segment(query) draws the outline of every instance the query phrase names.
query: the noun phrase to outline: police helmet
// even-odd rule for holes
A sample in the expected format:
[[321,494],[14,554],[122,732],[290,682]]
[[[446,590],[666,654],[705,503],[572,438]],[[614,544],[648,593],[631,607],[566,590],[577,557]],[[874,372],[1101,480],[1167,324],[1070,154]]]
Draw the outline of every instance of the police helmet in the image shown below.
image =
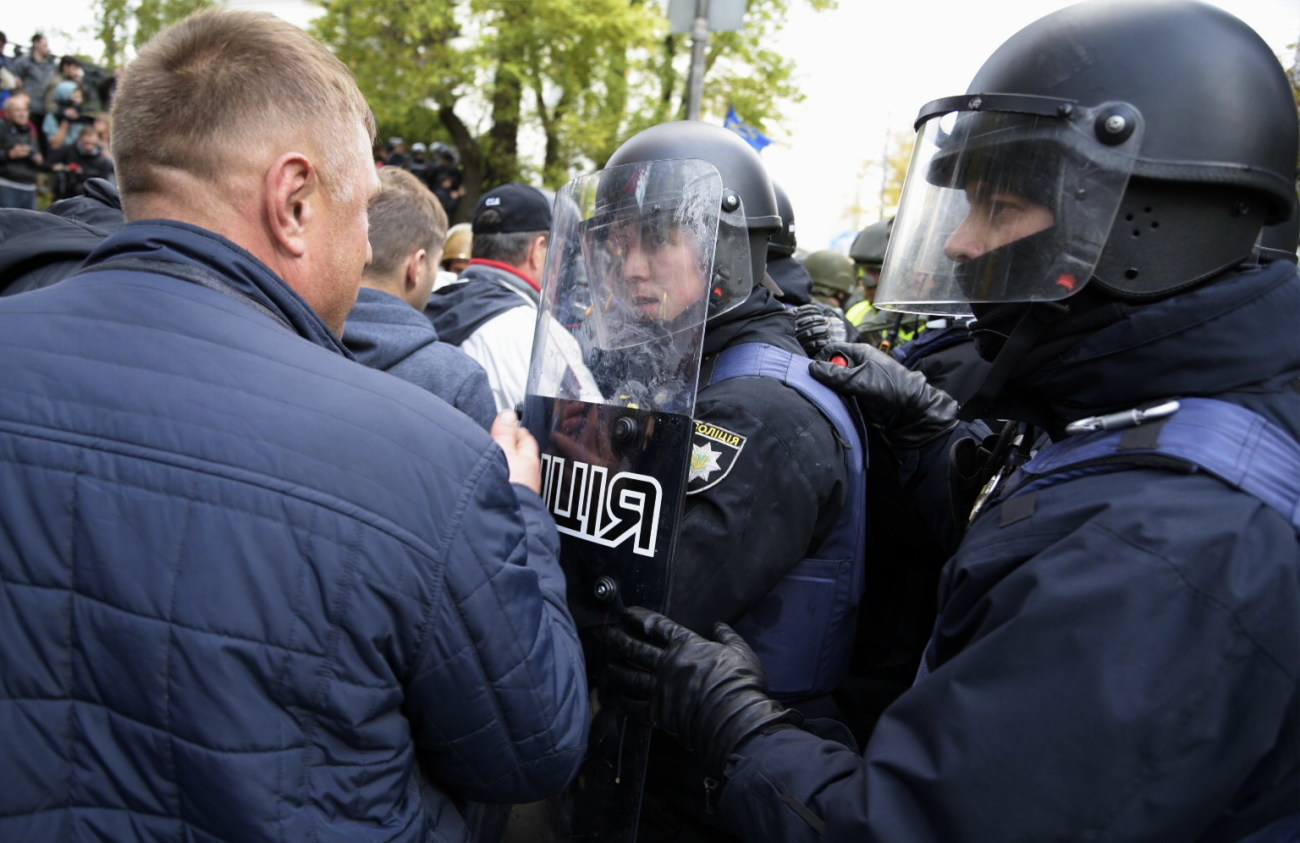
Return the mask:
[[[718,248],[715,254],[715,275],[720,267],[734,266],[739,277],[722,279],[725,286],[737,292],[709,309],[712,318],[739,303],[763,276],[769,235],[782,229],[782,221],[772,183],[757,152],[735,133],[721,126],[695,121],[678,121],[656,125],[639,132],[620,146],[605,165],[607,171],[624,165],[683,159],[701,160],[714,167],[721,177],[724,218],[719,225]],[[738,230],[729,232],[730,225],[725,219],[734,216]]]
[[444,142],[438,141],[431,143],[428,147],[429,157],[435,160],[442,158],[446,158],[454,165],[458,164],[459,160],[459,154],[456,148]]
[[795,253],[797,246],[794,212],[788,195],[778,183],[773,182],[772,186],[775,194],[778,210],[781,220],[781,229],[770,236],[767,248],[767,255],[769,259],[789,257]]
[[851,293],[854,285],[854,265],[852,259],[838,252],[830,250],[820,250],[809,255],[804,260],[804,266],[812,279],[812,289],[815,294],[826,296]]
[[1265,264],[1280,260],[1295,264],[1300,262],[1300,213],[1294,214],[1288,221],[1264,228],[1261,232],[1257,249],[1259,262]]
[[855,262],[863,264],[869,267],[878,268],[883,264],[887,247],[895,218],[891,217],[867,226],[861,230],[852,243],[849,252],[849,257]]
[[[917,121],[919,135],[877,301],[894,309],[958,312],[977,302],[1021,302],[1063,299],[1092,283],[1108,297],[1134,301],[1157,299],[1201,283],[1248,259],[1262,226],[1284,221],[1294,213],[1297,116],[1290,81],[1268,45],[1244,23],[1221,9],[1193,0],[1141,3],[1089,0],[1048,15],[1014,34],[986,60],[964,95],[934,101],[923,107]],[[990,215],[1007,193],[1027,199],[1049,224],[974,257],[959,252],[954,240],[975,213]]]

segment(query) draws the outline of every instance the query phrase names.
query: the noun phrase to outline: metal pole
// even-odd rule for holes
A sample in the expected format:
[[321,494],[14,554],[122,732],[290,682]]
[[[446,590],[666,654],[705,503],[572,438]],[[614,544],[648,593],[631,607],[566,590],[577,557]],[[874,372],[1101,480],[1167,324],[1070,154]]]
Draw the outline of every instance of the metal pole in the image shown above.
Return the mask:
[[687,120],[700,120],[701,105],[706,54],[709,40],[709,0],[696,0],[696,14],[692,34],[693,43],[691,68],[688,84]]

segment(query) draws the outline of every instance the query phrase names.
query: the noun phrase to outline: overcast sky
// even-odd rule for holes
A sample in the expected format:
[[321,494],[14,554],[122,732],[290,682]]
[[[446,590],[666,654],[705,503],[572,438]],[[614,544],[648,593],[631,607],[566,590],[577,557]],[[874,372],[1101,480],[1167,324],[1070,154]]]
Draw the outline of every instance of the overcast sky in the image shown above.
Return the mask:
[[[879,162],[889,131],[912,135],[912,124],[920,107],[933,99],[963,93],[983,61],[1003,41],[1030,22],[1071,3],[1064,0],[842,0],[837,10],[814,15],[797,11],[784,34],[783,53],[795,57],[808,99],[788,112],[787,128],[771,133],[782,142],[762,152],[770,172],[792,198],[800,247],[812,250],[828,247],[834,238],[876,220],[880,182]],[[1251,24],[1279,54],[1300,39],[1300,0],[1217,0],[1217,4]],[[863,216],[852,216],[854,206],[866,208]],[[860,178],[867,161],[874,165]]]
[[[963,92],[981,63],[1005,39],[1031,21],[1070,3],[1066,0],[841,0],[836,10],[813,14],[802,0],[791,0],[792,16],[776,47],[796,61],[796,75],[808,98],[788,111],[783,126],[768,128],[776,143],[761,153],[771,173],[792,199],[801,249],[816,250],[850,238],[852,232],[875,220],[880,183],[879,161],[889,132],[909,133],[919,107],[930,100]],[[36,28],[48,32],[54,53],[81,51],[98,54],[90,32],[92,0],[4,0],[0,27],[13,43],[26,43]],[[1295,57],[1286,48],[1300,40],[1300,0],[1212,0],[1250,24],[1290,66]],[[312,16],[314,7],[303,0],[234,0],[225,5],[268,10],[302,26]]]

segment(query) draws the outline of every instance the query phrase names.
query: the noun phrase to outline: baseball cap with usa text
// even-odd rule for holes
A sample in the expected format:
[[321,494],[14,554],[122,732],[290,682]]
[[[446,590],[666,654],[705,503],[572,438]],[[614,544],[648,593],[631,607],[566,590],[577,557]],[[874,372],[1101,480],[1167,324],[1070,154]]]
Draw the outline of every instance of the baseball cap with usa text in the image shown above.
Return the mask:
[[552,218],[550,202],[545,195],[535,188],[515,182],[509,182],[491,190],[481,196],[475,208],[472,220],[473,234],[528,232],[544,232],[550,229]]

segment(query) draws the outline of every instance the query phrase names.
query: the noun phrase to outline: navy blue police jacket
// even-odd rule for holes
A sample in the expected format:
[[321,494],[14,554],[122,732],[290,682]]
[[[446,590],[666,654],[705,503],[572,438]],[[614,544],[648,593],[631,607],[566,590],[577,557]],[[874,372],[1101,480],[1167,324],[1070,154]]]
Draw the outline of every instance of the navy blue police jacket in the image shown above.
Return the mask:
[[[1136,467],[1119,472],[1071,477],[1039,491],[1028,518],[1006,517],[997,503],[975,520],[943,572],[937,624],[926,655],[930,671],[886,710],[862,754],[792,728],[749,738],[731,758],[720,806],[727,824],[745,839],[927,841],[1051,840],[1220,841],[1246,839],[1300,809],[1300,540],[1288,520],[1259,500],[1206,475]],[[1061,422],[1177,395],[1215,397],[1256,411],[1291,436],[1300,438],[1300,281],[1292,264],[1275,263],[1136,310],[1043,366],[1025,384]]]
[[505,455],[476,423],[418,387],[356,363],[305,302],[251,254],[211,232],[175,222],[128,223],[87,259],[97,271],[0,301],[0,579],[0,753],[6,771],[0,793],[0,840],[469,840],[458,806],[465,801],[524,802],[561,791],[576,772],[585,747],[588,710],[581,651],[565,601],[555,528],[535,493],[509,482]]

